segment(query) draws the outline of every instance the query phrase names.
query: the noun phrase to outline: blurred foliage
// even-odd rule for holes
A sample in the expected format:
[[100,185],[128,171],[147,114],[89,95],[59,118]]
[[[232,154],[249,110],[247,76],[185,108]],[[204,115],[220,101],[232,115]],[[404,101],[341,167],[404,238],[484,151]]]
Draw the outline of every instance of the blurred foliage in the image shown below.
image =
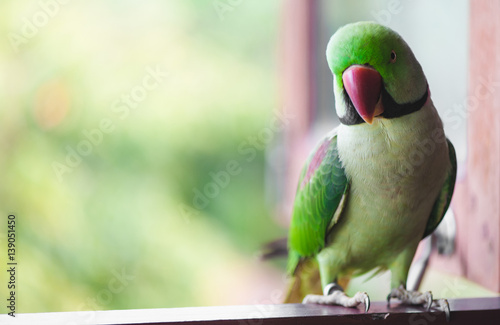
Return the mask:
[[[255,156],[246,156],[238,149],[247,139],[266,127],[278,108],[276,54],[280,1],[240,1],[230,5],[231,9],[221,13],[214,5],[217,1],[179,0],[159,1],[71,1],[66,4],[46,0],[39,2],[2,1],[0,5],[0,34],[4,35],[0,44],[0,169],[0,215],[16,214],[18,222],[18,312],[170,307],[253,302],[251,293],[242,298],[241,292],[262,281],[257,272],[263,267],[255,262],[254,254],[262,243],[284,232],[272,223],[272,207],[266,204],[264,187],[265,151],[254,147]],[[234,159],[242,171],[234,176],[201,209],[193,203],[196,188],[201,191],[214,180],[211,174],[226,170],[227,164]],[[162,75],[154,88],[145,91],[144,83],[151,70],[157,70]],[[133,96],[135,108],[123,104],[123,96]],[[1,225],[0,242],[5,243],[5,226]],[[6,257],[3,243],[0,252],[1,265]],[[2,272],[0,282],[6,284],[6,275]]]

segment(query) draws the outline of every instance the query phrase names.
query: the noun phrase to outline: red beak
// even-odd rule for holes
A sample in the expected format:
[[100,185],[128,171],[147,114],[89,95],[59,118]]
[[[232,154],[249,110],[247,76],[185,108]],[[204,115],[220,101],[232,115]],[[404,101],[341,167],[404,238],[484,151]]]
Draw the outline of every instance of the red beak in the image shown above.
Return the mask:
[[374,69],[368,66],[354,65],[344,71],[342,78],[345,89],[358,113],[367,123],[372,124],[374,117],[383,113],[383,108],[380,102],[378,106],[377,104],[379,102],[382,84],[382,79],[380,74]]

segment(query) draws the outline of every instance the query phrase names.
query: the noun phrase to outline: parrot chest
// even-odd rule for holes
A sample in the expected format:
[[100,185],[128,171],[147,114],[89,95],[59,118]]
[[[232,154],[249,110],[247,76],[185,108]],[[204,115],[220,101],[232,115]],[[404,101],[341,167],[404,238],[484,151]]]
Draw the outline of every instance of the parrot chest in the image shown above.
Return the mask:
[[449,163],[447,144],[444,135],[440,138],[435,135],[442,134],[442,124],[433,107],[424,107],[421,111],[395,120],[380,120],[371,125],[363,125],[340,128],[338,138],[339,154],[351,183],[347,204],[338,223],[332,230],[329,237],[329,245],[336,253],[336,259],[352,268],[367,271],[377,266],[385,267],[392,262],[397,255],[409,245],[416,245],[422,237],[431,209],[445,179]]

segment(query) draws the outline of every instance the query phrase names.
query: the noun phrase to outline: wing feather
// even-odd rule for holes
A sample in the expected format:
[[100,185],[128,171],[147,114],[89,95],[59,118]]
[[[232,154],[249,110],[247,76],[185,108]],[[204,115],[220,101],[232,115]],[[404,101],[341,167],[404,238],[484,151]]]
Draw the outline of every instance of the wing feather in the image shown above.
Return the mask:
[[449,150],[449,157],[451,165],[451,168],[449,169],[447,178],[433,206],[430,217],[429,217],[423,237],[424,238],[431,234],[437,227],[443,218],[450,204],[454,189],[456,178],[457,168],[457,164],[455,151],[453,146],[451,142],[447,139],[448,146]]
[[293,273],[301,258],[313,256],[325,246],[326,235],[336,221],[332,222],[334,214],[338,220],[340,213],[336,213],[344,195],[348,186],[348,181],[338,154],[336,133],[332,132],[321,141],[309,157],[302,171],[297,190],[289,233],[289,239],[288,244],[290,252],[288,270]]

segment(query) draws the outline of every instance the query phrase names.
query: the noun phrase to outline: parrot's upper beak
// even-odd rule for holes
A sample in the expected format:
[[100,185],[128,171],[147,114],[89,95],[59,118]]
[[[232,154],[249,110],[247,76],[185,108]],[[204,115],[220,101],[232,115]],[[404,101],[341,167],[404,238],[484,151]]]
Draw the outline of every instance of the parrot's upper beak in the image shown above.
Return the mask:
[[360,65],[353,65],[344,71],[342,78],[345,89],[358,113],[367,123],[372,124],[374,117],[383,113],[384,111],[380,98],[382,83],[382,77],[376,70],[368,66]]

